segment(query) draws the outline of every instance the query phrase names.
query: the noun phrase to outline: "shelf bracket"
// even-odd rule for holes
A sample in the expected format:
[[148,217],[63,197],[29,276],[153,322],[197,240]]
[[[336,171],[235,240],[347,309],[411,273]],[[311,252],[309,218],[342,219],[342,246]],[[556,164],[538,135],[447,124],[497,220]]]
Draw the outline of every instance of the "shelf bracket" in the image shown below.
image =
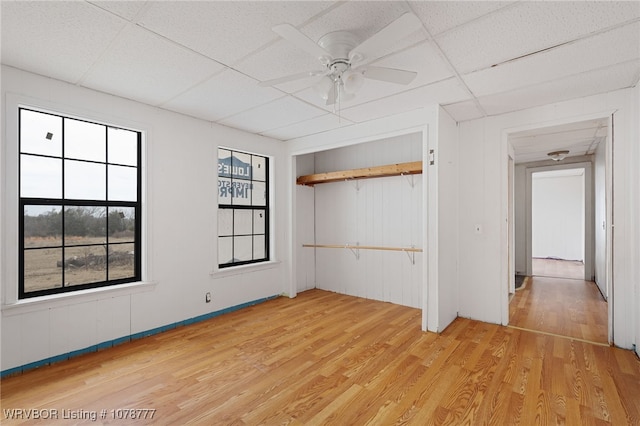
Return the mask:
[[359,182],[361,182],[357,179],[349,178],[350,179],[345,179],[346,182],[352,182],[354,185],[354,189],[355,187],[356,192],[359,192],[361,187],[360,186]]
[[[415,265],[415,251],[410,251],[403,249],[402,251],[406,253],[412,265]],[[413,249],[416,247],[413,245],[412,244],[411,249]]]
[[357,261],[360,257],[360,251],[358,247],[360,245],[357,242],[355,246],[350,245],[350,243],[346,243],[345,246],[345,248],[349,249],[354,255]]
[[402,173],[401,176],[405,176],[411,188],[414,188],[415,186],[414,175],[412,174],[408,174]]

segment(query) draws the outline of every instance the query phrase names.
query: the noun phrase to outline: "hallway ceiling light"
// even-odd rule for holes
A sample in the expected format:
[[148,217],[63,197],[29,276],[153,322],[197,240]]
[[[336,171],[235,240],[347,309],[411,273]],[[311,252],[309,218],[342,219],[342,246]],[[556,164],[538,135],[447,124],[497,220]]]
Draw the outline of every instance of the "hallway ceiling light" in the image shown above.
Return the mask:
[[560,150],[556,151],[550,152],[547,155],[553,160],[555,161],[559,161],[564,160],[569,153],[569,151],[567,150]]

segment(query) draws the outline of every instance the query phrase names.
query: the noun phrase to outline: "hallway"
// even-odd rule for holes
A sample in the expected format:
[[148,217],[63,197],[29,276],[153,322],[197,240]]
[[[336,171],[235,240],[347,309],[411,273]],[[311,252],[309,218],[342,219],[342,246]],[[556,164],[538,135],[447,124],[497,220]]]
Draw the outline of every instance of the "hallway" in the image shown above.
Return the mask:
[[583,280],[535,276],[529,278],[523,288],[516,291],[510,303],[509,311],[509,325],[514,327],[521,328],[603,344],[607,344],[608,338],[607,318],[608,314],[607,303],[603,298],[594,282]]

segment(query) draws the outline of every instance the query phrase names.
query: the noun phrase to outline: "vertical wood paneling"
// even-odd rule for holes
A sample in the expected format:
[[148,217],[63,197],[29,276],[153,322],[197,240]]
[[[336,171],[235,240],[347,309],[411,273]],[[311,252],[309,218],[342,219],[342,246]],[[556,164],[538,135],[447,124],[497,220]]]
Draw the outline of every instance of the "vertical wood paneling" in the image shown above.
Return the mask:
[[26,364],[40,360],[51,356],[51,337],[49,328],[50,322],[50,310],[31,312],[19,315],[21,335],[20,353],[21,357],[20,362]]
[[113,297],[100,300],[96,305],[96,343],[100,343],[110,341],[118,338],[122,336],[126,336],[131,334],[130,327],[130,296],[122,296],[120,297]]
[[315,287],[315,262],[313,249],[302,249],[302,245],[314,240],[315,229],[314,220],[314,189],[309,187],[296,186],[296,210],[297,214],[295,226],[296,226],[296,248],[298,251],[296,255],[297,268],[296,269],[296,287],[298,291],[303,291]]
[[[352,244],[408,247],[412,245],[422,248],[422,218],[421,203],[422,174],[409,177],[401,176],[329,183],[315,186],[315,208],[316,244]],[[384,301],[417,308],[421,307],[422,268],[419,261],[413,265],[405,252],[360,250],[359,261],[349,249],[329,249],[317,248],[316,253],[316,287],[349,295]],[[315,154],[316,173],[418,160],[421,158],[421,137],[417,135],[407,135],[401,137],[347,147]]]
[[21,328],[22,319],[20,315],[7,315],[2,317],[2,327],[1,331],[2,339],[2,345],[0,345],[0,358],[4,365],[9,365],[13,366],[18,365],[22,362],[22,347],[21,342],[23,330]]

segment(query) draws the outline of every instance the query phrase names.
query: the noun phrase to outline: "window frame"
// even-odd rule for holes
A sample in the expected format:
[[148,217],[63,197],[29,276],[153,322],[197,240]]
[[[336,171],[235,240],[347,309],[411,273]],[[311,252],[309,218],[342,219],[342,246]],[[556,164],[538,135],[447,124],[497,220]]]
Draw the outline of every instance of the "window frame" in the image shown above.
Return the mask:
[[[142,156],[143,140],[143,131],[53,111],[30,106],[17,105],[17,167],[18,249],[18,301],[37,297],[77,292],[83,290],[111,286],[142,281],[142,243],[143,221],[142,217],[143,173],[143,160]],[[27,251],[43,249],[38,247],[25,247],[25,206],[59,206],[61,213],[61,244],[53,246],[47,246],[46,249],[61,249],[62,254],[61,279],[61,287],[56,287],[30,291],[25,290],[25,255]],[[134,233],[132,242],[109,242],[109,223],[108,212],[105,217],[105,242],[88,244],[65,244],[65,208],[92,207],[104,208],[106,213],[111,208],[125,207],[134,209]],[[109,279],[109,263],[107,258],[105,268],[105,280],[78,284],[67,285],[65,278],[65,250],[106,245],[107,254],[109,246],[115,246],[133,243],[133,276],[122,278]],[[62,123],[61,150],[60,155],[45,155],[22,151],[22,111],[28,111],[60,118]],[[34,157],[59,159],[61,163],[60,175],[62,192],[60,198],[34,197],[22,196],[22,158],[24,154]],[[105,200],[98,200],[83,198],[73,199],[64,197],[65,162],[70,160],[83,163],[105,165]],[[67,157],[64,152],[65,120],[73,120],[103,127],[105,134],[105,161]],[[108,171],[110,165],[136,168],[136,201],[108,200],[109,190]],[[109,129],[130,131],[136,134],[136,166],[109,161]]]
[[[247,155],[264,159],[265,168],[263,181],[253,179],[253,171],[251,174],[251,179],[235,179],[250,183],[257,182],[264,183],[265,189],[265,201],[264,206],[249,204],[234,204],[232,200],[230,203],[222,203],[220,199],[220,194],[221,182],[219,168],[216,174],[218,183],[217,194],[217,215],[216,220],[218,224],[217,228],[217,257],[216,262],[217,266],[220,271],[235,267],[249,265],[263,264],[271,261],[270,240],[271,223],[270,222],[270,182],[271,158],[267,155],[250,152],[222,146],[217,146],[217,167],[220,168],[220,150],[229,151],[232,160],[234,153]],[[263,235],[259,233],[255,233],[255,224],[252,218],[252,232],[249,234],[235,234],[235,210],[250,211],[254,211],[264,212],[264,257],[255,259],[224,263],[220,263],[220,238],[231,238],[232,244],[232,261],[234,257],[234,243],[235,237],[242,236],[250,236]],[[220,225],[220,210],[231,210],[232,218],[232,231],[230,235],[221,236]],[[233,172],[230,175],[230,182],[234,183]],[[254,238],[252,238],[252,253],[254,249]]]

